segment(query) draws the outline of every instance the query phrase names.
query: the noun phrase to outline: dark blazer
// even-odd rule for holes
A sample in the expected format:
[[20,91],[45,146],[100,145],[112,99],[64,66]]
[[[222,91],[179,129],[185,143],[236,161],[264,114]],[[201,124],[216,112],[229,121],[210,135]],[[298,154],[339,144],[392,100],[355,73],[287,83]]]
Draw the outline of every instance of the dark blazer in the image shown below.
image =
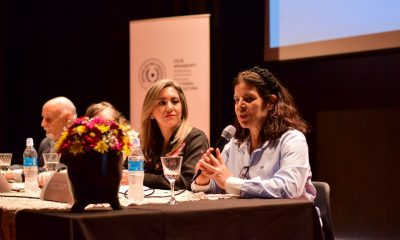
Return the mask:
[[[185,144],[181,151],[179,155],[183,156],[180,178],[176,180],[175,185],[175,189],[185,189],[190,190],[191,180],[194,174],[196,164],[200,160],[203,153],[209,148],[209,144],[208,139],[204,132],[194,127],[189,134],[184,140]],[[165,155],[165,153],[161,153],[161,150],[154,149],[150,154],[150,158],[145,163],[145,168],[144,185],[150,188],[163,189],[170,189],[170,185],[168,180],[163,176],[163,172],[162,165],[160,157]],[[169,148],[167,147],[167,153]]]

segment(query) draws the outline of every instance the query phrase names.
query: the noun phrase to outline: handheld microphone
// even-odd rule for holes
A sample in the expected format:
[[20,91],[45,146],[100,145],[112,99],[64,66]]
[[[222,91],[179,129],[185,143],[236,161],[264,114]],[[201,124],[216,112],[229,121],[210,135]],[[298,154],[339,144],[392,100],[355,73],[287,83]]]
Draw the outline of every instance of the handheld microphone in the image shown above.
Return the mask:
[[[222,151],[224,147],[230,140],[234,136],[236,132],[236,128],[234,126],[230,125],[226,126],[228,127],[225,127],[217,141],[214,148],[214,149],[218,148],[222,153]],[[196,180],[198,176],[200,176],[203,170],[199,169],[194,176],[192,180],[192,182]]]

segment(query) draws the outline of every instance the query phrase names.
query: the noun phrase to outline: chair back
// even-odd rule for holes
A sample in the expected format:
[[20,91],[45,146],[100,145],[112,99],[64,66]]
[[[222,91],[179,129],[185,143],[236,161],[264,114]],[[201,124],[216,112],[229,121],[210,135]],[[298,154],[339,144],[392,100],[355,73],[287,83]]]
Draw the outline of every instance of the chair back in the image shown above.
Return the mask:
[[320,209],[320,215],[323,225],[323,231],[325,240],[333,240],[334,238],[333,226],[331,217],[330,204],[330,187],[328,183],[324,182],[312,181],[314,182],[312,182],[316,189],[317,193],[316,197],[314,200],[314,205]]

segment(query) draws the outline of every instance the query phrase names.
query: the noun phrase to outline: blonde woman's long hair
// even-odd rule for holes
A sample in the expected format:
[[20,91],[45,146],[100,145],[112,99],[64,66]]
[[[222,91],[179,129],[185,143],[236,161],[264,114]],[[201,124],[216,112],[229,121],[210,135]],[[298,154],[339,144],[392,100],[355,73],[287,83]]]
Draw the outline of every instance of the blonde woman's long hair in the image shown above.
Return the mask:
[[155,139],[159,139],[162,138],[161,131],[155,119],[151,119],[152,112],[163,89],[169,87],[173,87],[178,93],[180,100],[182,108],[182,118],[180,123],[175,131],[174,139],[170,141],[173,145],[170,152],[172,152],[178,148],[183,142],[192,129],[188,122],[188,110],[186,98],[181,87],[174,81],[169,79],[166,79],[155,82],[147,92],[143,103],[141,117],[141,130],[140,137],[142,149],[146,159],[149,157],[152,150],[156,144]]

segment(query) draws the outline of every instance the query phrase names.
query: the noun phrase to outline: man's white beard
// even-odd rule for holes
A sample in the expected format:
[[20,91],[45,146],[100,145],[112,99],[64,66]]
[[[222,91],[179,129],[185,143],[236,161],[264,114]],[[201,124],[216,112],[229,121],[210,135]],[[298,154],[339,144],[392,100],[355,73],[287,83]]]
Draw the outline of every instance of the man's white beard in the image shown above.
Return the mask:
[[53,134],[51,133],[46,133],[46,137],[50,139],[55,140],[55,138]]

